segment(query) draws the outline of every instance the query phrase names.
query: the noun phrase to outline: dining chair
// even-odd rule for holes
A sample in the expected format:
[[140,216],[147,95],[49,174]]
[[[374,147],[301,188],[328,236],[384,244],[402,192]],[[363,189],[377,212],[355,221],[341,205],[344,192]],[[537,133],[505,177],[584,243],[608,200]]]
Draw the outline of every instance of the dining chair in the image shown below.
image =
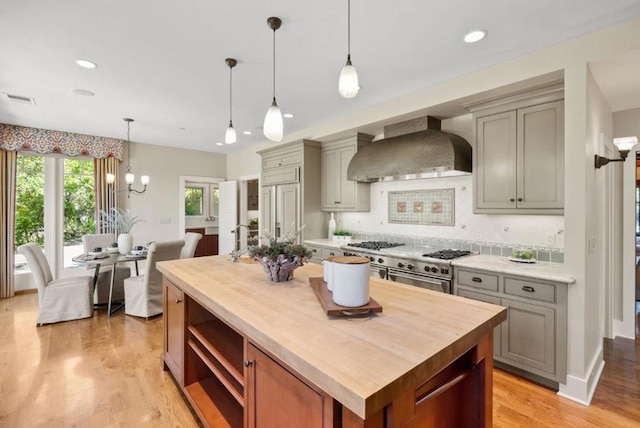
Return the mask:
[[[114,265],[104,265],[100,267],[93,297],[94,304],[107,304],[109,301],[109,293],[111,277],[111,272],[115,267],[115,278],[112,301],[122,301],[124,298],[124,279],[131,277],[131,270],[128,266]],[[82,236],[82,240],[85,254],[100,246],[105,251],[116,240],[113,234],[87,234]],[[95,268],[87,268],[90,273],[95,274]]]
[[198,233],[190,232],[186,232],[183,238],[185,244],[181,251],[180,257],[181,259],[194,257],[194,256],[198,243],[202,238],[202,234]]
[[162,275],[156,268],[156,263],[160,261],[179,259],[181,250],[185,244],[185,240],[179,240],[160,242],[155,242],[149,245],[146,261],[145,271],[143,275],[127,278],[124,282],[125,304],[125,313],[129,315],[148,318],[162,313],[163,309],[163,300]]
[[39,311],[37,321],[39,325],[58,322],[91,317],[93,313],[92,295],[93,291],[93,276],[77,276],[65,278],[54,279],[47,259],[42,249],[36,243],[28,243],[18,247],[18,252],[24,256],[35,280],[38,295]]

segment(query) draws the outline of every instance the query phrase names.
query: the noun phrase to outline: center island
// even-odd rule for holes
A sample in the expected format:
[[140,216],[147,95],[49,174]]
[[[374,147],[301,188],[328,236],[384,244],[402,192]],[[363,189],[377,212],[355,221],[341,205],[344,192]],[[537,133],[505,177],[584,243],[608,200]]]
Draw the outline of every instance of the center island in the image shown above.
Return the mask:
[[327,317],[310,285],[309,278],[322,277],[322,265],[308,264],[295,270],[293,281],[270,283],[259,264],[247,258],[233,264],[227,255],[159,262],[157,266],[164,276],[164,365],[173,375],[203,425],[214,427],[458,427],[490,427],[492,423],[492,334],[494,327],[506,319],[506,308],[376,278],[370,279],[370,295],[383,307],[383,312],[362,317]]

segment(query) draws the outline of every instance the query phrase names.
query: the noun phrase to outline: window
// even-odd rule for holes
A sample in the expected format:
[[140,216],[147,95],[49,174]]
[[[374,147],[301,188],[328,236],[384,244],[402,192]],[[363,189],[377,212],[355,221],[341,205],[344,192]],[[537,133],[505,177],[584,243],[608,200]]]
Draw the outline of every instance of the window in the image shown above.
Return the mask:
[[203,183],[187,183],[185,186],[185,216],[190,217],[204,217],[208,219],[214,219],[218,216],[219,210],[219,190],[217,184]]
[[185,189],[185,216],[203,216],[205,203],[204,202],[205,192],[203,187],[191,187],[187,186]]
[[[21,153],[18,156],[18,167],[16,179],[16,210],[15,241],[16,247],[28,242],[34,242],[43,246],[55,277],[61,268],[75,265],[71,258],[83,252],[81,240],[82,235],[95,232],[94,164],[92,159],[86,159],[43,156]],[[16,272],[27,271],[26,260],[20,255],[16,253]]]

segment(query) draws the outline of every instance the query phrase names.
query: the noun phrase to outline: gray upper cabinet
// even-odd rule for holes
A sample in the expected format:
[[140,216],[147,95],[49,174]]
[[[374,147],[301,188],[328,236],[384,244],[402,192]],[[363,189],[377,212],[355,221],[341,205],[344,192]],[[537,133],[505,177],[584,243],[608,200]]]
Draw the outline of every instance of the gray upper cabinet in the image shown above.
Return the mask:
[[366,134],[359,133],[350,138],[323,144],[322,153],[322,210],[327,211],[370,211],[370,194],[369,183],[365,183],[348,180],[347,175],[347,170],[351,160],[359,148],[370,143],[373,137]]
[[296,229],[305,226],[297,241],[321,237],[326,237],[328,217],[320,208],[321,152],[320,142],[308,140],[301,140],[295,142],[260,151],[262,162],[260,199],[261,226],[263,234],[267,232],[279,238],[288,233],[292,226]]
[[529,97],[522,96],[499,103],[492,103],[489,107],[473,106],[476,128],[476,144],[474,160],[474,213],[489,214],[563,214],[564,202],[564,106],[562,89],[556,89]]

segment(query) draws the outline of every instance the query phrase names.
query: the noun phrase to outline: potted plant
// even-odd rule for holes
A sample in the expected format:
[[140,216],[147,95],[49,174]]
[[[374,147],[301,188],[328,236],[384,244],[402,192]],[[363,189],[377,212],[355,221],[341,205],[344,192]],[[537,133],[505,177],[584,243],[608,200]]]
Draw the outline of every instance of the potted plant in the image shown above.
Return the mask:
[[311,252],[303,245],[293,243],[302,229],[301,227],[295,233],[289,232],[284,237],[277,239],[269,233],[265,233],[263,239],[268,243],[248,247],[248,253],[253,259],[261,264],[265,273],[269,279],[274,282],[290,281],[293,277],[293,270],[303,265],[311,256]]
[[133,226],[137,223],[143,221],[136,216],[132,216],[129,210],[124,210],[113,206],[109,212],[102,210],[100,211],[102,224],[107,230],[112,230],[116,233],[119,233],[118,238],[118,249],[121,254],[125,255],[131,252],[133,245],[133,237],[130,233]]
[[335,229],[333,233],[333,240],[341,240],[347,242],[351,241],[352,232],[349,231],[345,229]]

